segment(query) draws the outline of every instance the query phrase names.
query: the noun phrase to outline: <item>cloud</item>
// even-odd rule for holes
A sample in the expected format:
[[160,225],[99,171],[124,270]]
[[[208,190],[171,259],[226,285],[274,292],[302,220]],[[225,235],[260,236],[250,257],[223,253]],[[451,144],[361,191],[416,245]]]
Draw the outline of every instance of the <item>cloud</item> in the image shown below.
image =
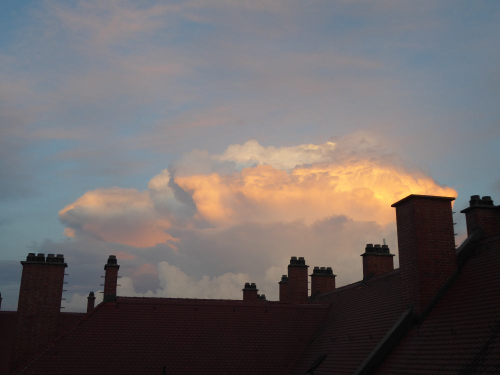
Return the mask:
[[[433,179],[421,172],[406,168],[392,156],[382,154],[374,156],[374,148],[368,139],[361,137],[356,142],[349,138],[339,141],[337,145],[331,141],[321,145],[301,145],[289,147],[263,147],[255,139],[240,145],[231,145],[221,156],[197,152],[187,156],[173,168],[173,175],[166,169],[151,179],[145,191],[115,187],[90,191],[60,211],[59,215],[69,237],[90,236],[104,241],[115,242],[137,247],[150,247],[163,242],[175,247],[178,240],[172,233],[171,228],[180,226],[195,227],[206,225],[215,228],[229,227],[247,222],[264,223],[302,221],[307,225],[334,215],[344,215],[358,221],[372,220],[382,225],[394,222],[394,214],[390,204],[410,194],[422,194],[456,196],[456,192],[451,188],[439,186]],[[180,193],[185,195],[187,202],[178,199]],[[173,186],[179,191],[176,197]]]
[[355,134],[318,144],[307,144],[283,147],[263,146],[254,140],[230,146],[220,155],[198,150],[187,154],[151,179],[144,191],[116,187],[91,190],[61,210],[59,216],[72,240],[77,245],[73,257],[80,258],[85,256],[81,249],[86,246],[97,249],[91,253],[103,257],[113,253],[120,256],[122,293],[130,295],[219,298],[239,298],[243,282],[257,282],[260,290],[270,298],[277,299],[277,284],[280,275],[285,273],[290,256],[304,256],[310,265],[331,266],[338,275],[339,286],[358,280],[362,274],[360,256],[366,243],[381,243],[384,238],[396,253],[395,214],[391,204],[409,194],[422,194],[456,196],[456,190],[440,185],[424,172],[408,166],[396,155],[384,149],[374,138],[364,134]]
[[168,216],[162,216],[155,208],[149,192],[140,192],[135,189],[116,188],[99,189],[88,192],[71,204],[62,209],[59,214],[62,222],[67,226],[65,233],[68,237],[83,236],[89,236],[104,241],[116,242],[138,247],[145,247],[176,240],[165,231],[171,226]]

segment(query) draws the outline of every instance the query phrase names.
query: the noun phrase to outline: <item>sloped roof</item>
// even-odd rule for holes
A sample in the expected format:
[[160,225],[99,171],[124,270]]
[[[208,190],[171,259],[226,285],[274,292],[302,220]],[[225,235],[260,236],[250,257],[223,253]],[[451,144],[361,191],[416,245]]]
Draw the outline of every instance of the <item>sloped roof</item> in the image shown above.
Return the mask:
[[378,374],[500,374],[500,235],[482,241],[479,246],[465,264],[454,283],[423,322],[408,333],[394,349],[379,368]]
[[293,372],[297,374],[305,374],[315,362],[326,355],[319,365],[314,370],[314,375],[323,374],[352,374],[358,367],[403,313],[403,303],[401,297],[401,283],[399,270],[371,279],[365,282],[358,282],[319,296],[314,301],[331,304],[327,319],[301,356]]
[[[18,318],[17,311],[0,311],[0,374],[6,374],[10,373],[10,370],[12,355],[14,351],[15,337]],[[83,313],[60,313],[58,321],[58,336],[72,328],[85,314]]]
[[228,373],[249,374],[278,374],[289,373],[290,368],[309,341],[328,311],[328,305],[296,305],[267,302],[247,303],[240,301],[196,300],[117,297],[117,302],[101,304],[68,334],[61,337],[56,343],[24,369],[20,374],[101,374],[108,373],[131,374],[161,374],[164,366],[167,374],[209,373],[224,374]]

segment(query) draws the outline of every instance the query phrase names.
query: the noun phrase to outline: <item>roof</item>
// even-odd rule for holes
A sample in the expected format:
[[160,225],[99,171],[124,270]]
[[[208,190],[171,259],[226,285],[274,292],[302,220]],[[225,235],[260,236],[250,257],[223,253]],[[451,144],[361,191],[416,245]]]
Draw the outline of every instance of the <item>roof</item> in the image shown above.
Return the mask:
[[330,307],[322,304],[309,304],[299,305],[259,302],[149,298],[132,298],[118,297],[117,302],[100,304],[94,311],[81,320],[74,329],[62,337],[41,356],[36,359],[20,373],[25,374],[88,374],[109,373],[132,374],[161,374],[165,365],[167,374],[180,374],[195,373],[282,374],[290,372],[290,367],[306,346]]
[[317,332],[314,338],[303,353],[292,373],[299,374],[304,374],[319,360],[326,355],[319,365],[314,369],[314,375],[323,374],[352,374],[369,354],[403,313],[403,303],[401,299],[401,282],[399,270],[365,281],[358,282],[319,296],[314,301],[331,304],[327,319]]
[[[0,346],[3,350],[0,350],[0,374],[6,374],[10,372],[12,354],[14,353],[14,348],[16,329],[18,318],[17,311],[0,311]],[[58,336],[70,330],[85,314],[83,313],[60,313],[58,321]]]
[[455,282],[422,323],[410,331],[392,351],[378,370],[378,374],[500,374],[500,235],[483,240],[461,270]]

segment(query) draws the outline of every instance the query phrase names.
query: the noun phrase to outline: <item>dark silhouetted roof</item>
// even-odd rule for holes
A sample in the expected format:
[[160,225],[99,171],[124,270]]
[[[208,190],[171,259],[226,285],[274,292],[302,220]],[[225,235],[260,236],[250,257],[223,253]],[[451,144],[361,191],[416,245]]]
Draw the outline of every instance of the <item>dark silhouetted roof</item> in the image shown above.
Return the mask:
[[326,322],[321,326],[313,340],[301,356],[293,373],[298,374],[305,374],[320,356],[326,355],[321,363],[314,370],[314,374],[352,374],[358,367],[403,313],[403,304],[401,298],[399,269],[389,273],[364,282],[358,282],[319,296],[315,301],[322,303],[329,302],[331,305]]
[[454,283],[423,322],[409,332],[393,350],[378,370],[377,374],[500,374],[500,235],[482,241],[480,245],[465,264]]
[[287,374],[328,311],[328,305],[307,304],[297,305],[262,302],[248,303],[236,301],[130,298],[119,297],[116,303],[101,304],[71,331],[62,337],[42,355],[20,373],[25,374],[132,374],[161,374],[164,365],[168,374]]

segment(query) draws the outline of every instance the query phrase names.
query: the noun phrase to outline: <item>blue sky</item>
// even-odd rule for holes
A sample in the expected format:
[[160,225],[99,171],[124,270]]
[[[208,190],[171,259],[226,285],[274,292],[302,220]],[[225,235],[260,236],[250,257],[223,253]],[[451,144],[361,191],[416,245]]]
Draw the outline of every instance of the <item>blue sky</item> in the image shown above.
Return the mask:
[[[124,254],[124,276],[130,281],[124,293],[182,294],[207,295],[203,275],[214,285],[244,281],[250,277],[271,288],[286,258],[315,242],[315,250],[308,249],[311,260],[337,263],[348,270],[341,283],[359,279],[361,245],[386,236],[395,252],[394,218],[383,208],[402,192],[433,193],[452,191],[458,195],[456,209],[463,209],[472,194],[491,195],[497,202],[500,198],[500,47],[500,4],[496,1],[270,1],[190,0],[165,2],[101,1],[3,1],[0,5],[0,264],[3,271],[0,288],[8,307],[14,308],[20,273],[19,261],[30,251],[62,252],[74,262],[74,309],[80,308],[78,297],[99,286],[92,278],[112,251]],[[337,233],[348,249],[326,251],[329,233]],[[331,186],[336,204],[315,204],[331,194],[322,187]],[[465,236],[463,218],[456,216],[458,238]],[[377,237],[349,240],[357,230]],[[292,228],[304,240],[288,241]],[[185,283],[173,283],[172,274],[181,275]],[[259,262],[240,262],[259,253]],[[199,264],[206,257],[220,262]],[[88,270],[75,267],[88,261]],[[395,186],[391,194],[384,181]],[[341,200],[358,203],[342,205]]]

